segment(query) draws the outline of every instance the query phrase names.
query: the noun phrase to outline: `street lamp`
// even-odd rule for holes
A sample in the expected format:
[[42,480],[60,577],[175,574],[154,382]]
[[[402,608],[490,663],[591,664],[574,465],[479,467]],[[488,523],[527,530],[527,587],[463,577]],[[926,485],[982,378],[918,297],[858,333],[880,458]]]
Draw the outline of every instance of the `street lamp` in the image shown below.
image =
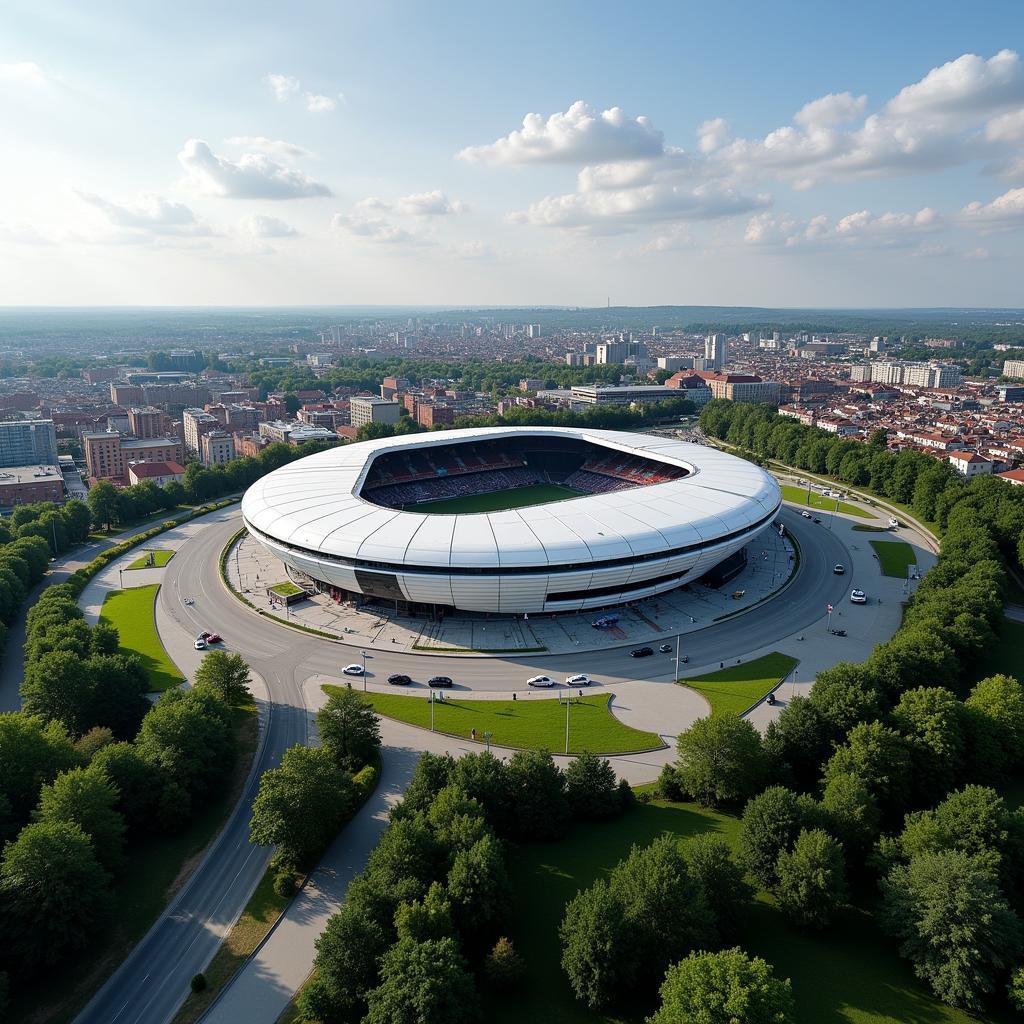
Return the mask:
[[569,729],[570,725],[569,716],[571,700],[571,693],[567,692],[566,703],[566,719],[565,742],[565,754],[569,755]]
[[366,678],[366,654],[365,650],[361,650],[362,668],[362,675],[363,687],[365,693],[367,689]]
[[677,639],[675,657],[675,681],[678,681],[679,677],[680,651],[681,639],[681,633],[677,635]]
[[434,732],[434,691],[430,689],[429,694],[430,709],[431,719],[431,732]]
[[119,568],[119,589],[123,589],[123,568]]

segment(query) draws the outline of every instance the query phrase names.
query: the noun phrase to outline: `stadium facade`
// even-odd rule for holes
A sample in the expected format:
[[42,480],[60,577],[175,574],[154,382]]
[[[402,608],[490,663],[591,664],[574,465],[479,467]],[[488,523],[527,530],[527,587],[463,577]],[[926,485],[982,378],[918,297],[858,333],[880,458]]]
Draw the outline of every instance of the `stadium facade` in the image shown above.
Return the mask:
[[[666,592],[698,578],[740,550],[771,525],[781,506],[781,492],[773,477],[752,464],[719,451],[670,438],[605,430],[497,427],[401,436],[338,447],[283,466],[257,481],[243,496],[244,525],[264,547],[336,599],[381,600],[407,612],[555,613],[612,606]],[[533,494],[560,497],[527,504]],[[456,511],[488,506],[495,511]]]

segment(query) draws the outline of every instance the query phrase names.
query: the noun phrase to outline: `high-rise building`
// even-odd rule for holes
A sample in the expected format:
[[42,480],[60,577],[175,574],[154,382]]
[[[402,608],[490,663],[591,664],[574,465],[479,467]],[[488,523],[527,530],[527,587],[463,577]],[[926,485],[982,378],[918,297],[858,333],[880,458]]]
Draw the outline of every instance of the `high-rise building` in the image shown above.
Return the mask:
[[203,434],[200,439],[200,452],[201,462],[206,466],[220,465],[233,460],[236,456],[233,434],[222,430],[215,430]]
[[541,335],[541,324],[528,324],[528,336],[530,339],[539,338]]
[[110,395],[112,402],[120,406],[140,405],[145,401],[143,389],[141,385],[118,383],[110,383]]
[[1024,360],[1005,360],[1002,369],[1002,375],[1014,379],[1024,379]]
[[52,420],[44,420],[0,421],[0,466],[11,467],[33,465],[56,465],[58,461],[55,426]]
[[726,365],[727,355],[727,340],[725,334],[715,333],[707,336],[705,340],[705,359],[711,361],[714,370],[720,370]]
[[350,423],[355,428],[372,423],[397,424],[400,413],[400,406],[398,402],[377,398],[360,396],[351,398],[350,405]]
[[87,433],[82,435],[88,473],[91,478],[126,481],[129,463],[171,462],[180,464],[185,460],[182,442],[169,438],[140,439],[125,437],[115,432]]
[[617,342],[599,342],[596,347],[596,364],[601,365],[623,363],[629,354],[629,343],[624,341]]
[[183,411],[183,422],[185,446],[190,454],[198,456],[201,452],[201,439],[203,435],[212,431],[221,429],[222,424],[215,416],[198,408],[190,408]]
[[153,407],[131,407],[128,411],[128,430],[135,438],[148,439],[163,436],[165,432],[163,428],[164,413]]

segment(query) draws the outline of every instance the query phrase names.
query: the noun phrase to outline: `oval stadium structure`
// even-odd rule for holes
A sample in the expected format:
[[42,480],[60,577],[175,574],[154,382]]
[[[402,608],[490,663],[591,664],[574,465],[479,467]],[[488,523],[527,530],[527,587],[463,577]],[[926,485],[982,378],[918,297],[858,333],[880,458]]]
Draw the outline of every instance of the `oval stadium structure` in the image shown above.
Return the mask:
[[737,552],[773,522],[781,506],[781,491],[772,477],[754,465],[720,451],[671,438],[614,431],[567,428],[497,427],[405,435],[337,447],[296,461],[267,474],[247,490],[242,505],[244,524],[256,539],[294,571],[304,574],[336,599],[379,599],[405,611],[458,610],[489,613],[550,613],[605,607],[665,592],[700,577]]

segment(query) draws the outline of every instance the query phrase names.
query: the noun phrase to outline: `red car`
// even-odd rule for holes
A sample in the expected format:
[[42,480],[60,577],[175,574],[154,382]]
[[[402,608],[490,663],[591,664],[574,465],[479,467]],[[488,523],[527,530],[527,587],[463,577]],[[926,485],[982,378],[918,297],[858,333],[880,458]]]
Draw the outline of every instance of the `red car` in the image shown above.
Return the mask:
[[215,633],[211,633],[206,636],[206,640],[208,644],[214,643],[218,643],[222,642],[222,638],[220,634]]

